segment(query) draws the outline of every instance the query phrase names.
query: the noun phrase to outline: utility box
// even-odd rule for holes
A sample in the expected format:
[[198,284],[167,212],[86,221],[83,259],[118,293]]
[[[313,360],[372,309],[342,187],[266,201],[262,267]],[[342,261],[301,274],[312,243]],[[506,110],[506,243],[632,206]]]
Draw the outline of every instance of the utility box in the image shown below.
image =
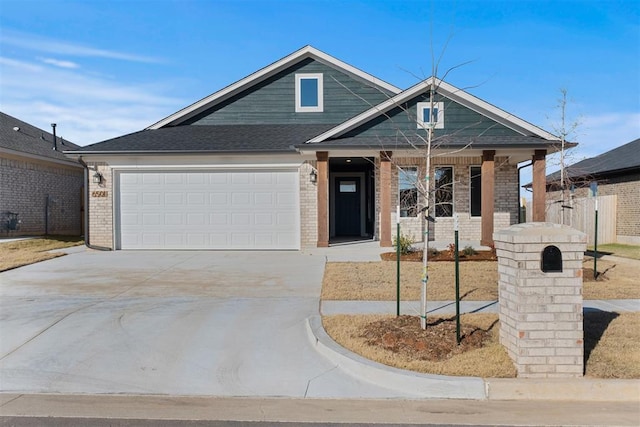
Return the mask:
[[584,370],[583,312],[582,282],[583,260],[587,237],[584,233],[563,225],[548,223],[521,223],[494,233],[494,242],[498,259],[500,322],[500,341],[505,346],[517,369],[518,377],[534,378],[582,377]]

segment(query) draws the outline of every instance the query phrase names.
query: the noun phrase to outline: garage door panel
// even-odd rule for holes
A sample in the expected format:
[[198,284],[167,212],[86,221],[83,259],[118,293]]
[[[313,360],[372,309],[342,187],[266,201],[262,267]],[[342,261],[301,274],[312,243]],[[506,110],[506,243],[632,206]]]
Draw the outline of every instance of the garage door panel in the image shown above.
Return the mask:
[[165,205],[180,205],[184,204],[184,194],[180,193],[165,193],[164,197],[164,201]]
[[121,249],[297,249],[299,245],[299,217],[297,172],[201,172],[175,171],[171,172],[121,172],[119,182],[120,187],[119,208],[119,239]]

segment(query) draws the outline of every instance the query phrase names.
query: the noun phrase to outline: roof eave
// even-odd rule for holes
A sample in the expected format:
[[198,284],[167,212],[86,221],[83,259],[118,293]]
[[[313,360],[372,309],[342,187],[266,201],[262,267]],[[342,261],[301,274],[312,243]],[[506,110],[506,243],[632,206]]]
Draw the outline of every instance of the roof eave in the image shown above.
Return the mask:
[[129,151],[115,150],[111,151],[107,150],[101,151],[65,151],[64,155],[77,156],[102,155],[115,155],[119,156],[134,155],[182,155],[205,154],[222,154],[226,155],[230,154],[247,155],[281,154],[294,154],[296,153],[295,149],[291,148],[290,149],[274,150],[189,150],[137,150]]

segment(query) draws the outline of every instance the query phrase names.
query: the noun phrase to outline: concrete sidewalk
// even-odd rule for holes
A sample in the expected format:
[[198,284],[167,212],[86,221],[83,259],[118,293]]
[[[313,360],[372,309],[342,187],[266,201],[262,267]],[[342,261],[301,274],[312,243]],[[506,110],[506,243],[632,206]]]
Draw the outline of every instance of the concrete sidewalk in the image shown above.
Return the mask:
[[[322,315],[349,314],[397,314],[397,301],[342,301],[322,300],[320,310]],[[585,300],[583,304],[584,311],[591,311],[595,310],[620,313],[627,312],[640,312],[640,299],[618,299],[616,300]],[[460,301],[460,313],[499,313],[499,302],[495,301]],[[427,301],[427,313],[437,315],[455,314],[455,301]],[[400,301],[400,314],[407,315],[420,315],[420,301]]]

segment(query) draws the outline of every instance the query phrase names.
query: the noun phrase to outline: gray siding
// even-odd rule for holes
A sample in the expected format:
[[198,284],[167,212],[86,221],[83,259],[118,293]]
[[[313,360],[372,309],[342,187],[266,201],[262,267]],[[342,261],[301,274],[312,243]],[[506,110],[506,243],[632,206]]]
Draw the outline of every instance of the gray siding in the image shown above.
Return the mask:
[[[469,136],[517,136],[519,133],[449,99],[442,96],[436,96],[436,102],[444,102],[445,111],[444,116],[444,129],[435,129],[435,136],[451,134],[462,137]],[[426,102],[429,98],[425,95],[420,95],[402,106],[391,110],[387,115],[379,117],[364,125],[349,132],[345,137],[392,137],[397,135],[400,130],[408,134],[418,132],[427,133],[423,130],[418,130],[416,122],[416,106],[418,102]]]
[[[335,69],[312,59],[307,59],[213,108],[190,120],[187,124],[204,125],[243,124],[329,124],[340,123],[385,100],[392,95],[360,79]],[[324,97],[324,111],[312,113],[295,113],[295,73],[323,73]]]

